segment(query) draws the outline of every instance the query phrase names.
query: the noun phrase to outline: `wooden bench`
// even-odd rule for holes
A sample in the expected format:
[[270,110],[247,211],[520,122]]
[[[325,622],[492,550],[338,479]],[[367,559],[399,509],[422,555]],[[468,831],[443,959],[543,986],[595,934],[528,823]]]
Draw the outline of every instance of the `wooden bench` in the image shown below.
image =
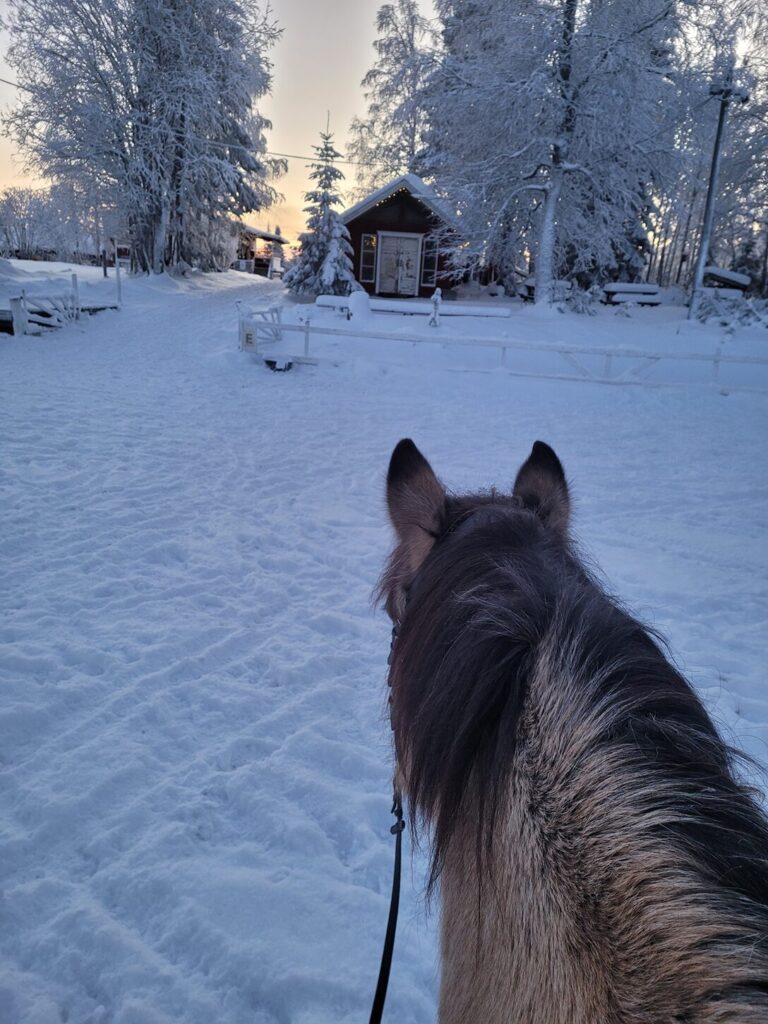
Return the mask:
[[740,299],[744,297],[744,290],[739,287],[717,286],[708,286],[703,286],[701,291],[704,295],[713,296],[723,299]]

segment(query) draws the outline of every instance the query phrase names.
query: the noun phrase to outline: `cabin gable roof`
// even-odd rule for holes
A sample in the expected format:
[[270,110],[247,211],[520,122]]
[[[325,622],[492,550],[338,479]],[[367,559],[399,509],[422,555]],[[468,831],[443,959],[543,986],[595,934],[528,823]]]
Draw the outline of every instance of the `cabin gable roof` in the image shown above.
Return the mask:
[[446,224],[452,224],[454,219],[446,207],[431,187],[414,174],[404,174],[382,186],[342,213],[341,218],[343,223],[348,224],[372,209],[378,204],[402,189],[408,190],[411,196],[423,205],[432,213]]

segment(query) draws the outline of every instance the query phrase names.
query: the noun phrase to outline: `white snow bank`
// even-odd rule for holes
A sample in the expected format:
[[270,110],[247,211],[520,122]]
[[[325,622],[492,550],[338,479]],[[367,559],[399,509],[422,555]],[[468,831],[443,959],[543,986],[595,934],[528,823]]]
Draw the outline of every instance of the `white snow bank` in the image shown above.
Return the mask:
[[[432,299],[369,298],[369,308],[372,312],[398,314],[402,316],[431,315],[433,308]],[[441,314],[458,317],[507,318],[511,315],[512,307],[508,305],[495,305],[479,303],[463,303],[444,301],[441,307]],[[352,298],[357,292],[350,296],[320,295],[315,300],[316,307],[320,309],[346,310],[349,306]]]

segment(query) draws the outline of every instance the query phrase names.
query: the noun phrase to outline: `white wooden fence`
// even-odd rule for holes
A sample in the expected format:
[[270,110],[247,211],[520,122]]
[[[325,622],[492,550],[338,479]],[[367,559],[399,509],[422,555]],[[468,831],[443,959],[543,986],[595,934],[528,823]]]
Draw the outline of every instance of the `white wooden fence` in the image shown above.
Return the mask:
[[[651,352],[588,346],[555,345],[522,341],[504,338],[427,336],[422,334],[386,333],[371,331],[315,326],[308,319],[300,324],[287,324],[271,318],[263,310],[258,317],[246,314],[240,317],[240,348],[264,356],[271,356],[278,342],[281,359],[297,363],[316,363],[321,360],[311,353],[311,338],[322,337],[375,340],[390,345],[400,342],[415,346],[436,345],[446,348],[496,349],[499,353],[499,365],[513,376],[578,381],[618,385],[671,386],[689,384],[688,380],[678,381],[648,378],[657,365],[675,363],[696,364],[711,368],[706,377],[698,382],[726,388],[730,391],[743,391],[768,394],[768,357],[729,355],[720,345],[711,353],[671,352]],[[514,365],[512,355],[517,352],[544,354],[555,357],[562,368],[525,369]],[[750,367],[750,384],[733,383],[723,380],[722,371],[724,366]],[[293,347],[288,342],[289,337],[300,335],[300,344]]]
[[10,297],[10,308],[14,335],[33,334],[41,334],[41,328],[57,328],[80,318],[81,313],[120,308],[122,297],[120,266],[116,263],[116,301],[102,300],[89,300],[85,303],[81,304],[77,274],[72,272],[69,290],[63,291],[39,291],[31,292],[24,289],[16,296]]
[[60,327],[69,321],[78,319],[80,314],[79,292],[76,274],[73,273],[69,290],[65,292],[32,293],[22,290],[19,296],[10,298],[11,311],[13,320],[14,334],[27,334],[39,327]]

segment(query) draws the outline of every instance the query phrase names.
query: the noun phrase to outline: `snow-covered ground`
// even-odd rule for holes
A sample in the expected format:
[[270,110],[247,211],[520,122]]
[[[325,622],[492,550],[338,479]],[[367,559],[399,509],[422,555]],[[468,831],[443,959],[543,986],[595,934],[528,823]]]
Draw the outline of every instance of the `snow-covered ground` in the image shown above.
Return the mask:
[[[209,278],[128,281],[125,307],[40,338],[0,337],[0,1016],[2,1024],[349,1024],[367,1019],[383,940],[390,884],[389,741],[384,682],[390,627],[369,599],[389,544],[382,482],[392,447],[401,436],[413,436],[451,487],[509,483],[536,437],[554,444],[573,482],[576,533],[619,594],[668,637],[674,655],[734,742],[768,761],[766,665],[768,537],[768,396],[704,388],[626,388],[512,377],[502,372],[455,372],[461,365],[409,344],[335,341],[337,360],[274,375],[237,347],[235,301],[279,297],[282,287],[232,273]],[[664,307],[623,317],[538,316],[519,307],[502,327],[511,337],[656,350],[661,344],[715,347],[715,328],[680,329],[681,312]],[[419,1023],[433,1020],[436,980],[435,920],[422,903],[423,862],[418,853],[405,875],[402,911],[386,1020]],[[743,332],[727,342],[733,352],[764,352],[767,336]],[[445,322],[447,332],[491,329]]]

